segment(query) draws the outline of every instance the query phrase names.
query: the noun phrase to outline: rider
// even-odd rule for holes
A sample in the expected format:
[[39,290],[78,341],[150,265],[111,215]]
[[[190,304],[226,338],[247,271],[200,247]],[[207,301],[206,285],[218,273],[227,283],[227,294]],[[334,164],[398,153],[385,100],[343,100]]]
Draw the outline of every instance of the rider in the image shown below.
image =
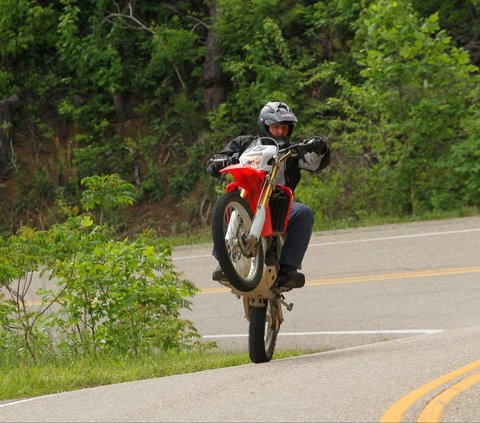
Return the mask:
[[[314,216],[313,211],[307,206],[298,202],[293,202],[290,216],[287,226],[285,242],[281,252],[280,267],[277,280],[278,286],[289,288],[299,288],[305,285],[305,276],[299,272],[304,255],[308,246],[312,231]],[[283,102],[268,102],[260,111],[258,122],[259,133],[260,137],[269,137],[275,139],[281,149],[290,145],[290,140],[297,118],[290,108]],[[300,169],[316,172],[328,166],[330,159],[330,150],[324,138],[316,136],[312,138],[312,152],[303,155],[291,156],[285,163],[283,175],[285,185],[294,190],[301,178]],[[238,163],[238,158],[257,137],[246,135],[237,137],[228,143],[220,153],[213,156],[209,161],[207,167],[207,172],[214,177],[220,177],[219,171],[230,164]],[[212,273],[212,279],[218,281],[227,280],[220,266]]]

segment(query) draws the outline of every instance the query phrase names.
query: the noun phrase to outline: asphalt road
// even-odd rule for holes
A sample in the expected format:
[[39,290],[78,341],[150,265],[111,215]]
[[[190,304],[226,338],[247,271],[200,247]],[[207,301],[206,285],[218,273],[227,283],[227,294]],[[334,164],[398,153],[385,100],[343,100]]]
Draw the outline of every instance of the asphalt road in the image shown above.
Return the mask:
[[[480,287],[477,283],[480,272],[480,216],[470,218],[373,227],[320,233],[313,236],[302,267],[307,279],[306,287],[286,294],[287,301],[295,303],[292,312],[284,311],[285,322],[282,326],[277,349],[295,348],[319,351],[387,340],[410,335],[478,324],[479,307],[477,300]],[[202,334],[217,342],[221,348],[232,350],[246,350],[248,324],[244,316],[242,302],[211,279],[211,273],[217,264],[210,254],[211,245],[176,250],[174,255],[176,267],[204,291],[195,298],[191,313],[185,313],[185,317],[192,319]]]
[[[480,421],[480,328],[478,299],[480,294],[480,216],[468,218],[375,227],[315,234],[304,262],[307,283],[305,287],[287,294],[287,300],[296,304],[291,312],[286,312],[276,350],[291,348],[314,351],[328,351],[286,360],[108,386],[9,403],[0,405],[0,421],[380,421],[441,421]],[[205,339],[216,341],[220,348],[230,350],[247,350],[247,323],[243,316],[242,302],[209,278],[216,264],[210,255],[211,245],[176,249],[173,257],[177,268],[202,289],[185,317],[192,319]]]

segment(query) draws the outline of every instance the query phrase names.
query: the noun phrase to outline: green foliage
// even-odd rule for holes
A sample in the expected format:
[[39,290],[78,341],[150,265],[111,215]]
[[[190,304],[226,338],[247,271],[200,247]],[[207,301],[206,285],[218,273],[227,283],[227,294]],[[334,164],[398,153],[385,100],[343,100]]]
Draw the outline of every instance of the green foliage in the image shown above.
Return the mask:
[[47,52],[51,52],[50,48],[55,37],[55,22],[57,18],[57,14],[52,4],[44,7],[28,0],[15,1],[5,0],[0,3],[0,42],[2,46],[0,78],[0,95],[3,99],[26,88],[36,90],[38,85],[38,79],[34,72],[43,67],[48,68],[54,61],[52,56],[43,63],[39,63],[43,55]]
[[[0,3],[0,100],[18,93],[23,106],[12,114],[12,122],[4,125],[14,136],[15,190],[5,202],[16,209],[7,211],[46,228],[56,216],[49,207],[61,192],[70,195],[69,202],[79,202],[79,180],[92,175],[117,173],[140,189],[140,201],[163,201],[167,195],[185,196],[194,189],[204,186],[204,161],[235,135],[257,133],[256,121],[259,108],[268,100],[287,101],[300,119],[293,136],[327,135],[332,138],[333,164],[319,188],[330,200],[319,206],[319,215],[354,219],[366,213],[382,215],[419,214],[478,202],[475,124],[478,114],[478,97],[475,93],[480,55],[476,40],[480,24],[480,7],[477,0],[456,1],[332,0],[328,1],[258,0],[217,0],[217,16],[210,15],[210,3],[190,0],[168,4],[161,2],[116,3],[108,0],[46,2],[5,0]],[[225,99],[207,117],[203,107],[205,89],[222,88]],[[222,75],[208,75],[209,53],[214,53]],[[56,155],[55,166],[28,166],[46,156]],[[197,205],[188,203],[188,209],[201,210],[203,197]],[[106,210],[111,224],[115,216]],[[17,227],[8,221],[4,227]]]
[[20,354],[28,354],[35,360],[37,359],[38,351],[49,348],[51,343],[44,330],[37,330],[40,320],[51,304],[37,310],[28,306],[27,297],[34,275],[41,271],[41,265],[47,260],[49,246],[47,234],[43,231],[38,232],[28,228],[22,228],[17,234],[11,236],[5,240],[0,240],[0,287],[6,294],[0,305],[0,337],[3,341],[3,349],[5,353],[15,350]]
[[466,116],[462,126],[467,136],[453,144],[451,148],[450,155],[440,164],[445,167],[447,172],[454,170],[451,178],[446,185],[450,192],[456,192],[460,194],[460,199],[465,203],[471,205],[476,205],[480,203],[480,117],[478,109],[473,109]]
[[[211,123],[220,122],[227,120],[235,124],[237,130],[246,131],[251,131],[260,107],[267,101],[271,99],[292,102],[294,93],[298,83],[295,78],[299,76],[298,65],[293,60],[287,42],[277,21],[269,15],[275,15],[277,1],[263,2],[252,2],[252,8],[245,9],[244,2],[230,0],[218,22],[218,28],[226,49],[225,71],[231,76],[231,80],[235,85],[235,93],[229,99],[226,105],[222,107],[211,118]],[[240,7],[246,12],[239,21],[237,14],[231,12]],[[232,28],[238,27],[239,32],[235,32],[235,40],[231,40]],[[233,50],[230,43],[237,44],[238,48]]]
[[[61,346],[67,350],[92,352],[107,351],[136,354],[154,349],[162,350],[186,348],[197,335],[190,321],[179,320],[179,309],[188,307],[189,302],[183,298],[192,296],[197,290],[188,282],[182,279],[175,271],[169,258],[171,251],[169,244],[164,240],[156,240],[146,234],[131,241],[125,240],[121,242],[104,239],[97,226],[80,238],[80,248],[75,251],[74,260],[63,261],[55,265],[52,270],[62,295],[57,301],[62,309],[50,320],[65,336]],[[49,299],[53,294],[49,291],[44,291],[44,298]]]
[[133,185],[121,179],[117,174],[111,175],[93,176],[82,179],[81,184],[88,188],[82,194],[81,203],[83,208],[87,211],[100,208],[100,224],[102,224],[104,214],[109,211],[114,210],[119,207],[133,204],[136,196],[136,191]]
[[182,165],[178,166],[178,169],[174,176],[170,178],[168,187],[169,193],[178,196],[184,195],[191,191],[198,181],[205,173],[205,169],[203,165],[207,160],[210,155],[208,147],[208,143],[200,142],[188,148],[187,152],[188,159]]
[[56,187],[54,182],[49,175],[49,173],[46,169],[39,167],[35,171],[28,182],[26,176],[18,172],[14,173],[17,184],[16,198],[14,203],[16,212],[20,215],[41,213],[47,206],[50,203],[55,199],[56,195],[55,191]]
[[[96,225],[89,215],[78,215],[43,232],[24,227],[15,235],[0,240],[0,286],[7,295],[0,302],[0,338],[3,345],[0,356],[25,351],[34,361],[43,355],[52,353],[67,354],[110,352],[134,355],[147,352],[189,348],[199,337],[191,322],[180,319],[180,309],[189,307],[190,302],[186,298],[193,296],[197,289],[176,271],[171,261],[171,244],[146,232],[133,240],[113,241],[109,228]],[[89,206],[99,205],[110,208],[133,201],[131,188],[116,176],[90,178],[84,181],[91,191],[84,203]],[[40,306],[30,304],[32,279],[47,274],[50,282],[35,293],[41,297]],[[108,186],[113,192],[103,191]]]
[[[69,357],[50,357],[42,363],[35,364],[25,363],[14,359],[0,362],[0,370],[2,374],[0,381],[0,401],[37,396],[97,386],[189,373],[211,369],[247,364],[251,362],[247,353],[223,353],[206,351],[204,347],[191,351],[180,352],[176,351],[157,353],[147,353],[136,356],[127,356],[123,354],[109,354],[87,355],[80,356],[73,359]],[[274,354],[274,359],[279,359],[303,355],[314,351],[279,351]]]
[[440,26],[447,31],[454,41],[456,46],[463,46],[472,52],[472,62],[478,66],[479,62],[478,49],[472,41],[472,34],[478,34],[480,27],[480,3],[476,0],[444,0],[440,2],[433,0],[412,0],[412,5],[421,15],[426,17],[438,13]]
[[360,49],[355,55],[363,81],[359,86],[344,82],[344,93],[348,96],[360,113],[367,113],[369,129],[372,138],[367,145],[376,162],[372,168],[381,182],[392,188],[389,193],[382,190],[382,195],[386,194],[393,213],[416,213],[431,209],[437,205],[434,196],[448,177],[447,171],[439,166],[439,161],[461,134],[461,120],[469,108],[468,94],[478,82],[477,69],[469,63],[468,53],[451,45],[451,38],[439,28],[437,15],[421,20],[409,5],[401,2],[383,0],[371,4],[358,23],[357,39]]

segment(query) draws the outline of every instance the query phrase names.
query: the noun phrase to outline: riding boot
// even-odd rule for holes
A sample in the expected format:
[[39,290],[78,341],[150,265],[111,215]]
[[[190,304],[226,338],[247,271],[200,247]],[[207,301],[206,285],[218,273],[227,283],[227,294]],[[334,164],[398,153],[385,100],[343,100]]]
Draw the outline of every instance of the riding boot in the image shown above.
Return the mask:
[[279,287],[284,288],[290,288],[290,289],[303,287],[305,284],[305,277],[303,273],[298,272],[296,267],[287,265],[282,265],[278,274],[276,282]]

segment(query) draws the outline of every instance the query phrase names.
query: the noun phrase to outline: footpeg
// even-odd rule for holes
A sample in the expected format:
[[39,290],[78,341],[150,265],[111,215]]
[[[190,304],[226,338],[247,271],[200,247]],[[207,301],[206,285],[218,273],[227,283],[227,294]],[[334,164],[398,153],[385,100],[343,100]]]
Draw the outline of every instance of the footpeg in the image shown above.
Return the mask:
[[288,310],[286,311],[291,311],[293,307],[293,303],[288,303],[283,299],[280,300],[280,301],[283,306]]

